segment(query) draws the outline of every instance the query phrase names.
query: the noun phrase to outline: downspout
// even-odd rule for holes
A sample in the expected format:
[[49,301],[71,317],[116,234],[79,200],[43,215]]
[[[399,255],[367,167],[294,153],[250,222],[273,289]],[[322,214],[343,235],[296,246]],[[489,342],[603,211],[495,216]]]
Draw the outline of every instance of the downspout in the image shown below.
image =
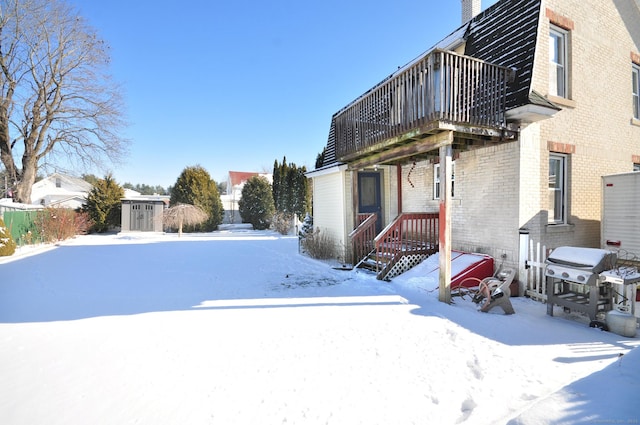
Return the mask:
[[529,264],[528,263],[528,253],[530,237],[528,229],[522,228],[519,231],[519,271],[518,275],[519,287],[519,295],[521,296],[525,295],[527,290],[529,286],[528,275]]
[[397,208],[398,214],[397,212],[398,217],[402,212],[402,168],[400,164],[396,164],[397,176],[397,204],[398,202]]

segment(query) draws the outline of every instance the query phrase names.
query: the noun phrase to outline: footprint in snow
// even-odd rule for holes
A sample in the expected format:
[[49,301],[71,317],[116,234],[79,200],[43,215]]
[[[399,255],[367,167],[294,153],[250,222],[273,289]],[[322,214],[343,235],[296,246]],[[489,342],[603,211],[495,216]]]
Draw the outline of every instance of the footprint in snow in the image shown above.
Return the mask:
[[467,361],[467,365],[473,375],[476,379],[480,380],[484,378],[481,367],[480,368],[479,362],[476,356],[474,354],[473,359]]
[[467,398],[461,405],[461,409],[462,415],[457,421],[457,423],[461,423],[466,421],[473,412],[475,408],[477,405],[473,399],[471,398]]

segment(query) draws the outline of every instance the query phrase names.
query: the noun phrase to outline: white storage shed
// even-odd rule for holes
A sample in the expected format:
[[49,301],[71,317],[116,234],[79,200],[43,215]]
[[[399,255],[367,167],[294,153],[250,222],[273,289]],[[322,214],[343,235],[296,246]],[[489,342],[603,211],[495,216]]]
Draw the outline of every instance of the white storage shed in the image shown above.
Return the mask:
[[137,231],[148,232],[164,232],[163,226],[162,215],[164,210],[169,204],[169,196],[153,195],[155,196],[133,196],[122,199],[121,222],[121,232],[133,232]]
[[627,259],[640,262],[640,172],[625,173],[603,176],[602,181],[602,207],[601,230],[601,248],[619,251],[619,259]]

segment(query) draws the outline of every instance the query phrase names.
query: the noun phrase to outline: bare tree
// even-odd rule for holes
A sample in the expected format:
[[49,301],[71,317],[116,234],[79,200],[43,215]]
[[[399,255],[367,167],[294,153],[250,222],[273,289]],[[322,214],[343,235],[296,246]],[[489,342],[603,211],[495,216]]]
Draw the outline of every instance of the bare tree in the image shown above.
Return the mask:
[[127,151],[128,142],[118,135],[125,124],[121,90],[108,73],[110,59],[108,47],[77,12],[62,0],[0,0],[0,156],[17,201],[30,203],[31,189],[39,169],[62,158],[65,164],[80,165],[86,168],[94,165],[103,170],[105,157],[116,164]]
[[195,205],[179,203],[163,211],[163,223],[169,227],[178,228],[179,237],[182,233],[183,225],[196,225],[205,222],[209,217],[207,213]]

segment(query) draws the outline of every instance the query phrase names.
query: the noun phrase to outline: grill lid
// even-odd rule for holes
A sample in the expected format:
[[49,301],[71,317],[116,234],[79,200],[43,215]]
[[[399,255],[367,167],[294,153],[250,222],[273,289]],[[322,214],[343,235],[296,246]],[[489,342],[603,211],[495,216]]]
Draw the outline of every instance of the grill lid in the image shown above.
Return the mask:
[[544,263],[550,265],[561,265],[567,267],[579,269],[595,273],[599,273],[605,270],[613,268],[617,255],[613,252],[601,249],[591,248],[562,246],[554,249]]

